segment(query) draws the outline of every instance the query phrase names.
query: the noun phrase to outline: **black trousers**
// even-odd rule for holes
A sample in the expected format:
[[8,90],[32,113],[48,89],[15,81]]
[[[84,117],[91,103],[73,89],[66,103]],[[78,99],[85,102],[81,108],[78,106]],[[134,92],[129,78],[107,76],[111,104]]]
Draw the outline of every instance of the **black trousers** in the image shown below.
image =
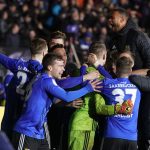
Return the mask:
[[18,150],[27,150],[25,149],[34,150],[49,150],[49,146],[47,140],[48,139],[37,139],[29,137],[23,134],[17,133],[19,132],[14,132],[13,134],[13,138],[12,143],[15,149]]
[[104,138],[103,144],[101,148],[101,150],[137,150],[137,141],[126,140],[124,139],[110,138]]
[[140,138],[138,140],[138,150],[150,150],[150,139]]

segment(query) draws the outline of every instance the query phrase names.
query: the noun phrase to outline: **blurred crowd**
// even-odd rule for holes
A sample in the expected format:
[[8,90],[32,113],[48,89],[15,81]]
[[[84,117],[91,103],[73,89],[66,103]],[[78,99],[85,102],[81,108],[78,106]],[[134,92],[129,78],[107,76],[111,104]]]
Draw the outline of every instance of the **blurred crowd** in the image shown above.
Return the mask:
[[[12,58],[18,58],[22,57],[25,59],[29,59],[31,55],[29,50],[31,45],[31,41],[37,37],[42,38],[46,40],[50,51],[56,48],[61,48],[55,52],[58,53],[63,57],[66,67],[66,71],[63,75],[66,77],[75,75],[74,69],[75,70],[79,69],[82,64],[87,61],[89,48],[93,41],[97,41],[105,44],[109,52],[109,48],[116,51],[117,47],[120,52],[128,47],[135,53],[135,65],[139,66],[136,69],[150,68],[150,54],[149,50],[150,42],[146,35],[139,31],[143,31],[150,36],[150,0],[0,0],[0,52],[10,56]],[[55,135],[52,130],[52,149],[57,146],[64,147],[68,145],[63,142],[68,138],[66,133],[68,130],[68,124],[70,112],[74,111],[73,109],[60,112],[59,109],[57,117],[57,109],[54,105],[49,115],[49,119],[52,125],[52,128],[50,123],[50,129],[56,127]],[[5,91],[6,87],[2,83],[7,75],[10,74],[0,64],[0,105],[5,105],[6,96]],[[128,16],[120,14],[125,17],[124,22],[117,22],[120,17],[116,12],[111,17],[110,12],[117,7],[124,8],[129,14],[131,19],[127,21]],[[55,125],[55,119],[53,124],[52,117],[55,112],[57,124],[60,124],[62,128]],[[129,29],[133,29],[137,27],[136,34],[132,34]],[[115,38],[112,38],[113,33],[112,29],[116,29]],[[60,132],[61,137],[55,137],[56,132]],[[126,28],[126,32],[118,32]],[[61,43],[54,41],[59,39],[63,43]],[[57,43],[59,43],[56,47],[52,45]],[[130,24],[133,20],[134,27]],[[106,54],[103,58],[106,62]],[[136,35],[141,38],[136,39]],[[110,44],[112,41],[112,47],[110,48]],[[130,35],[125,33],[130,32]],[[145,105],[149,106],[146,102]],[[114,53],[118,55],[120,53]],[[58,123],[59,119],[61,123]],[[112,59],[107,62],[109,63]],[[110,71],[109,68],[105,67]],[[110,23],[108,24],[108,19]],[[116,59],[117,56],[113,58]],[[68,112],[68,117],[66,117]],[[149,119],[144,119],[149,121]],[[61,37],[57,37],[61,35]]]
[[108,43],[109,39],[109,34],[111,34],[108,29],[107,24],[107,19],[109,10],[119,6],[128,10],[131,16],[138,25],[145,31],[149,34],[150,32],[150,28],[149,30],[150,23],[149,19],[150,15],[150,2],[147,0],[85,0],[32,0],[0,0],[0,45],[6,52],[10,54],[19,49],[23,50],[28,48],[31,40],[35,37],[41,37],[47,40],[49,39],[49,34],[51,31],[58,30],[62,31],[67,34],[68,42],[74,42],[74,43],[79,54],[83,50],[88,50],[89,46],[94,39]]
[[[31,0],[0,0],[0,51],[1,51],[8,55],[12,54],[18,51],[26,54],[27,49],[28,51],[30,46],[30,41],[36,37],[40,37],[46,39],[48,42],[50,38],[50,33],[54,31],[59,30],[63,32],[67,35],[66,45],[66,49],[68,56],[68,62],[76,63],[72,49],[76,51],[78,57],[81,64],[86,60],[89,46],[94,40],[103,42],[107,45],[109,42],[111,32],[108,27],[107,20],[108,14],[110,10],[119,7],[125,8],[129,13],[134,22],[139,25],[140,29],[150,35],[150,19],[150,0]],[[0,74],[1,77],[4,77],[5,73],[4,69],[2,67]]]

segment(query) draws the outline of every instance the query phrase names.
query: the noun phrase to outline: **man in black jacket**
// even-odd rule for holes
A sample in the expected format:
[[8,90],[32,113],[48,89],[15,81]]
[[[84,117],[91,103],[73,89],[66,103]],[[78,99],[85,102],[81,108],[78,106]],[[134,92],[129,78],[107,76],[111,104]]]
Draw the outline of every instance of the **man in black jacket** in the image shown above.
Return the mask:
[[[146,34],[140,31],[139,30],[137,26],[129,17],[128,13],[124,9],[120,8],[112,10],[112,11],[108,21],[109,22],[109,26],[112,31],[111,36],[111,40],[109,44],[109,48],[111,52],[116,50],[120,52],[124,50],[128,46],[133,53],[134,53],[135,57],[135,62],[133,70],[134,69],[138,70],[136,69],[150,68],[150,40]],[[138,130],[138,149],[141,150],[148,150],[150,147],[150,111],[149,106],[150,108],[150,102],[149,98],[150,96],[150,92],[148,93],[144,92],[142,96],[142,99],[140,105],[139,113]]]
[[131,19],[126,11],[127,10],[121,9],[123,8],[119,8],[111,11],[110,16],[108,20],[109,26],[112,32],[111,35],[111,39],[109,45],[109,47],[110,51],[117,50],[117,51],[121,51],[125,49],[128,46],[130,49],[135,55],[135,64],[134,69],[149,68],[150,68],[150,40],[146,34],[140,31],[139,30],[137,26]]
[[132,75],[134,76],[130,76],[129,79],[132,83],[136,85],[143,93],[144,91],[143,99],[140,104],[139,115],[140,113],[139,118],[139,137],[138,146],[138,150],[149,150],[150,148],[150,102],[149,98],[150,92],[150,77],[139,76],[137,75]]

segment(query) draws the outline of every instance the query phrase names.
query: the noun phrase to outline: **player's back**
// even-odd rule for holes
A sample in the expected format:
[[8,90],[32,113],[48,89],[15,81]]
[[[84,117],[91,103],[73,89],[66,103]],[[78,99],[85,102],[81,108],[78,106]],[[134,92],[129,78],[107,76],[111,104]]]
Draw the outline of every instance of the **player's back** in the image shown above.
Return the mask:
[[140,90],[139,92],[138,88],[129,81],[128,78],[117,78],[115,79],[105,79],[103,80],[103,84],[104,88],[103,88],[102,92],[106,97],[107,98],[106,102],[110,105],[114,105],[118,103],[121,104],[126,100],[131,99],[132,102],[134,106],[133,109],[132,114],[128,115],[119,114],[117,115],[107,117],[107,125],[105,135],[106,137],[117,138],[133,140],[136,140],[137,138],[137,122],[139,105],[141,97]]
[[[9,138],[11,139],[12,134],[12,130],[15,123],[19,117],[22,111],[23,106],[24,102],[24,97],[26,93],[26,88],[29,82],[34,76],[35,75],[42,70],[42,66],[38,61],[34,60],[25,61],[21,59],[20,59],[14,63],[16,63],[16,66],[13,73],[14,75],[9,84],[7,88],[6,102],[5,111],[2,123],[2,130],[4,130]],[[27,90],[29,90],[28,88]]]
[[55,80],[54,79],[49,77],[46,73],[44,73],[40,75],[37,75],[33,85],[32,84],[32,89],[28,96],[25,107],[24,107],[21,115],[15,125],[14,130],[20,133],[22,133],[30,137],[36,138],[39,139],[44,139],[45,135],[45,132],[43,127],[44,123],[47,119],[47,117],[46,117],[50,107],[52,105],[52,101],[49,97],[53,98],[53,96],[49,94],[48,93],[48,88],[49,84],[54,84]]

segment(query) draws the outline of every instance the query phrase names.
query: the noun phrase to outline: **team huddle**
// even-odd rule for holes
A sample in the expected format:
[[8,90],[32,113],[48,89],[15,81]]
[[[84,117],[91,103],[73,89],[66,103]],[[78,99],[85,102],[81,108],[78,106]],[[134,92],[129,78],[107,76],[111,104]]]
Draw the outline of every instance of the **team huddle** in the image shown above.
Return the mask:
[[[135,85],[130,82],[128,78],[132,70],[133,62],[130,58],[122,56],[118,59],[114,65],[116,65],[116,72],[117,78],[113,79],[103,67],[106,61],[106,57],[107,53],[105,45],[95,41],[91,46],[89,52],[88,65],[83,65],[80,69],[81,74],[80,79],[77,77],[61,79],[64,69],[64,63],[63,58],[54,53],[50,53],[46,54],[48,49],[46,45],[46,41],[43,39],[34,39],[31,44],[34,49],[31,48],[32,59],[28,61],[24,61],[21,59],[12,59],[0,53],[0,62],[6,67],[11,70],[14,74],[9,84],[13,83],[11,88],[13,88],[15,82],[15,100],[17,104],[15,107],[19,109],[16,117],[14,121],[12,142],[15,148],[26,149],[24,148],[34,149],[38,148],[47,149],[50,147],[47,137],[49,136],[45,127],[47,122],[47,114],[55,98],[70,102],[83,96],[84,105],[74,113],[70,121],[69,138],[69,149],[75,149],[85,147],[90,150],[94,143],[94,136],[98,122],[91,117],[95,114],[89,113],[90,108],[92,109],[92,103],[96,104],[95,110],[97,115],[107,115],[105,133],[104,135],[105,139],[103,147],[107,150],[109,139],[112,138],[126,139],[132,142],[132,147],[136,148],[137,131],[135,123],[137,122],[138,111],[140,99],[140,92]],[[81,89],[74,91],[66,91],[63,89],[68,89],[81,84]],[[38,55],[43,55],[42,64],[38,61],[34,59]],[[89,72],[93,73],[89,79],[87,78],[83,80],[83,76]],[[101,93],[106,96],[105,101]],[[98,72],[94,71],[98,69]],[[84,138],[86,138],[86,144]],[[4,128],[6,128],[5,124]]]
[[[51,139],[54,139],[53,135],[49,134],[47,121],[47,115],[52,105],[57,103],[57,101],[65,101],[67,105],[79,99],[82,101],[82,105],[73,112],[69,121],[67,145],[67,150],[92,150],[95,140],[96,135],[102,130],[102,134],[98,134],[103,138],[98,143],[101,150],[137,150],[137,144],[138,134],[137,130],[139,106],[140,106],[141,94],[140,90],[146,87],[140,87],[137,72],[132,70],[135,65],[135,59],[131,51],[126,47],[120,52],[116,52],[112,54],[111,65],[112,70],[107,69],[107,64],[108,54],[107,49],[104,43],[95,40],[89,47],[87,61],[77,70],[79,74],[75,77],[68,77],[62,78],[67,61],[64,44],[59,37],[52,40],[49,46],[43,38],[37,38],[31,41],[30,52],[31,52],[31,56],[30,60],[26,61],[22,58],[18,59],[12,59],[3,54],[0,54],[0,63],[14,74],[9,79],[6,94],[6,101],[5,112],[2,123],[2,129],[10,139],[15,149],[22,150],[48,150],[52,149],[51,144]],[[148,69],[140,70],[141,73],[147,73]],[[104,128],[100,127],[104,123]],[[116,10],[115,13],[120,11]]]

